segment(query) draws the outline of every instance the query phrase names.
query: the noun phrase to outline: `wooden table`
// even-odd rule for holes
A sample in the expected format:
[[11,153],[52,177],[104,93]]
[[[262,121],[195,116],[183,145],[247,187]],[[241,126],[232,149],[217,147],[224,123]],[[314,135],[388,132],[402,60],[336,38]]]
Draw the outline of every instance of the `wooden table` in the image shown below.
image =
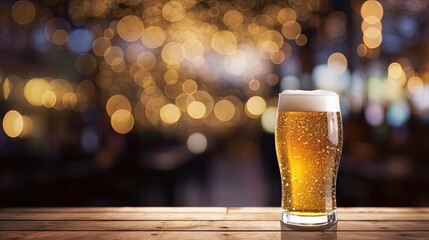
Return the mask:
[[12,208],[0,209],[0,239],[20,239],[24,238],[39,239],[171,239],[278,239],[286,240],[297,239],[429,239],[429,208],[338,208],[339,221],[335,226],[329,229],[291,229],[280,223],[279,218],[279,208],[246,208],[204,207],[169,208],[159,207],[104,207],[102,208]]

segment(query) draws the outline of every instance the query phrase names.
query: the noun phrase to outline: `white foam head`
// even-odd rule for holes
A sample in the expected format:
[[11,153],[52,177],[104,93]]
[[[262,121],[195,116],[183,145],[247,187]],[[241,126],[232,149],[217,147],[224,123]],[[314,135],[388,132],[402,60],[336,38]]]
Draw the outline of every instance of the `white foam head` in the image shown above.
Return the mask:
[[322,90],[307,91],[301,90],[286,90],[279,94],[278,111],[297,111],[306,112],[310,111],[319,112],[340,112],[339,97],[335,92]]

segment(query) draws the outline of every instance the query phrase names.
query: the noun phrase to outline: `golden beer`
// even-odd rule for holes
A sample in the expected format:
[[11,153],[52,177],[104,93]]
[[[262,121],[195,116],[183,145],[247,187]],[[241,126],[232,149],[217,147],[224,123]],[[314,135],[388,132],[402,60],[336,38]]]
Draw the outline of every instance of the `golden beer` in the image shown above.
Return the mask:
[[342,148],[342,123],[339,108],[338,97],[335,93],[323,91],[289,91],[280,94],[278,114],[276,124],[275,136],[276,148],[282,183],[282,222],[293,225],[323,225],[336,223],[336,181],[338,166]]

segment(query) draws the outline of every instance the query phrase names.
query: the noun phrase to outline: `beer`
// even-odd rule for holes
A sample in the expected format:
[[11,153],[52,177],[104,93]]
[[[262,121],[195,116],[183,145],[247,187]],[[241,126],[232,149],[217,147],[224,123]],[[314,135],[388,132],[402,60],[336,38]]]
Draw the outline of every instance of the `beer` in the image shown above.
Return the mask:
[[319,91],[285,91],[279,95],[279,106],[275,132],[276,148],[282,183],[282,221],[288,224],[297,225],[324,225],[336,222],[336,196],[335,192],[337,171],[342,148],[342,124],[339,106],[338,95],[332,92],[317,90]]

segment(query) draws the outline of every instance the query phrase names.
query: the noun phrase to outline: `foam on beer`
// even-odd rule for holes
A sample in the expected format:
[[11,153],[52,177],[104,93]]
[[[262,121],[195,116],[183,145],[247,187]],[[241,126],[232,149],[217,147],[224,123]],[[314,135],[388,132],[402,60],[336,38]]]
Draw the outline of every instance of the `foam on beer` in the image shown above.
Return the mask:
[[339,100],[339,96],[335,92],[322,90],[307,91],[305,90],[286,90],[279,94],[278,111],[302,111],[306,112],[310,111],[319,112],[340,112]]

